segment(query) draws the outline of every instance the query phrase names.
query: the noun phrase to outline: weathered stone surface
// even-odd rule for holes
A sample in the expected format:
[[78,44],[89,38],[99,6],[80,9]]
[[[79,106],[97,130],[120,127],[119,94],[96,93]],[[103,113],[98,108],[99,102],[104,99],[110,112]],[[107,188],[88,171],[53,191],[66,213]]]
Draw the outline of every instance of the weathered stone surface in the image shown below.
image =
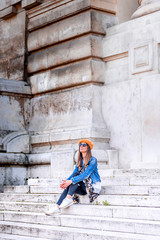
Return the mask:
[[0,153],[0,163],[3,165],[27,165],[28,163],[28,162],[24,154],[20,154],[6,153]]
[[90,35],[91,36],[86,36],[58,45],[49,48],[32,54],[29,56],[28,71],[29,73],[33,73],[38,71],[43,70],[60,65],[72,62],[72,61],[76,61],[84,58],[91,57],[99,57],[99,59],[102,55],[101,48],[101,37]]
[[159,177],[152,177],[148,179],[146,176],[134,176],[136,177],[131,177],[130,180],[130,185],[135,185],[139,186],[137,185],[144,186],[160,186],[160,181]]
[[[159,111],[155,109],[156,104],[155,99],[159,98],[158,90],[159,88],[158,83],[159,79],[158,68],[158,50],[157,46],[160,41],[159,35],[160,17],[159,13],[155,13],[151,16],[147,15],[143,17],[122,25],[118,25],[108,29],[107,34],[103,42],[103,56],[106,56],[105,87],[103,87],[102,108],[105,121],[108,127],[111,131],[111,146],[122,150],[119,155],[120,161],[120,166],[136,168],[159,168],[159,152],[158,148],[159,142],[158,127],[159,117]],[[130,161],[127,161],[127,156],[130,152]],[[124,54],[129,52],[129,56]]]
[[[41,133],[35,134],[31,136],[31,143],[33,146],[34,149],[35,145],[39,143],[48,143],[50,142],[51,144],[57,141],[64,141],[64,146],[67,144],[71,145],[72,143],[77,149],[77,139],[86,137],[86,138],[90,138],[90,136],[93,140],[93,141],[100,136],[101,136],[101,139],[105,139],[105,142],[98,143],[97,141],[96,146],[99,147],[105,147],[107,150],[109,146],[108,144],[109,140],[109,136],[110,136],[107,130],[108,129],[103,128],[93,127],[88,127],[87,129],[85,128],[83,129],[75,128],[52,130],[48,132],[50,133]],[[76,142],[74,141],[76,138]]]
[[[85,130],[87,121],[87,127],[105,129],[106,127],[101,114],[100,103],[101,105],[101,87],[91,85],[87,86],[62,92],[41,96],[32,99],[32,118],[30,124],[30,131],[35,130],[33,131],[51,130],[60,128],[65,129],[70,128],[70,124],[72,121],[72,128],[77,127],[77,126],[83,128],[85,125]],[[83,119],[79,116],[83,115]]]
[[142,0],[141,3],[141,5],[137,10],[132,16],[133,20],[135,18],[141,17],[145,15],[150,14],[155,12],[160,11],[160,4],[159,0]]
[[39,154],[30,154],[28,157],[28,161],[29,165],[41,165],[46,164],[46,165],[51,163],[51,157],[52,157],[51,153],[43,153]]
[[29,119],[28,110],[25,105],[29,105],[29,101],[27,98],[23,98],[19,96],[0,96],[0,104],[1,102],[0,109],[0,115],[4,117],[1,117],[0,125],[0,129],[3,130],[18,131],[23,130],[25,129],[25,125],[28,123]]
[[26,135],[28,133],[25,131],[17,131],[19,132],[15,132],[9,133],[4,137],[2,141],[3,149],[4,150],[5,150],[6,152],[7,148],[8,143],[14,139],[19,137],[23,135]]
[[0,52],[0,57],[1,55],[0,64],[0,78],[12,79],[17,80],[23,80],[24,75],[24,71],[25,41],[25,25],[26,17],[25,12],[20,12],[9,20],[3,21],[0,22],[0,47],[1,45]]
[[22,0],[22,8],[28,9],[38,5],[42,3],[42,0]]
[[28,39],[28,51],[32,51],[50,45],[69,39],[76,36],[92,32],[102,34],[104,35],[106,33],[106,29],[114,23],[115,17],[107,14],[94,11],[88,11],[75,16],[71,17],[59,22],[55,23],[52,24],[46,27],[30,33]]
[[10,192],[19,193],[29,193],[29,191],[30,187],[26,185],[27,186],[5,186],[4,189],[5,194],[6,193]]
[[50,185],[51,187],[55,187],[61,183],[61,180],[56,178],[57,179],[49,178],[45,178],[47,179],[42,178],[38,179],[37,179],[32,178],[28,179],[28,185],[31,186],[44,186],[46,187]]
[[83,84],[88,82],[92,82],[103,83],[104,81],[104,63],[101,61],[91,60],[88,60],[72,64],[68,66],[60,68],[53,70],[55,69],[46,72],[37,74],[30,77],[31,89],[33,94],[39,93],[60,88],[64,88]]
[[[127,158],[128,152],[133,152],[130,156],[130,161],[140,161],[141,157],[141,150],[140,146],[141,140],[141,136],[140,132],[141,126],[139,117],[140,115],[140,107],[139,103],[140,99],[140,93],[138,87],[139,85],[137,81],[132,81],[128,82],[128,81],[124,82],[112,84],[107,86],[103,88],[102,104],[103,110],[103,115],[106,122],[110,130],[112,128],[111,146],[122,149],[119,154],[119,165],[129,169],[129,163]],[[114,123],[113,121],[114,118]]]
[[5,8],[5,9],[0,11],[0,19],[7,19],[15,15],[16,13],[16,8],[12,6],[11,6],[7,8]]
[[143,41],[141,44],[141,42],[131,45],[130,50],[130,70],[132,75],[135,74],[151,71],[153,71],[153,64],[154,48],[153,41],[151,40],[149,41]]
[[48,24],[49,23],[56,21],[75,14],[76,13],[81,12],[87,9],[95,9],[102,10],[106,12],[113,13],[115,14],[117,10],[116,0],[106,0],[108,1],[100,0],[78,0],[76,1],[72,1],[59,7],[58,9],[56,8],[52,10],[45,12],[38,16],[33,17],[30,19],[29,20],[28,29],[31,30],[41,27]]
[[9,74],[8,75],[9,79],[23,80],[24,78],[24,65],[25,57],[24,55],[13,59],[10,59],[8,66],[10,70]]
[[[13,222],[14,217],[16,222],[20,222],[23,217],[24,222],[29,223],[38,223],[42,224],[42,226],[46,224],[46,220],[47,221],[47,225],[57,226],[70,227],[90,229],[105,230],[117,232],[122,231],[120,232],[125,232],[125,228],[129,232],[135,233],[134,232],[135,225],[136,227],[136,233],[150,233],[147,231],[145,231],[146,228],[151,229],[153,235],[155,230],[155,235],[159,236],[156,226],[159,227],[159,223],[153,224],[153,222],[137,221],[122,219],[115,219],[113,220],[109,218],[98,217],[100,218],[85,216],[79,216],[77,219],[77,216],[63,215],[57,216],[50,218],[47,217],[42,214],[30,213],[31,214],[23,213],[16,213],[18,212],[12,213],[6,212],[5,211],[4,216],[5,221],[9,221]],[[83,223],[85,223],[85,227],[83,227]],[[91,221],[92,223],[90,227],[90,225]],[[137,226],[138,224],[139,226],[138,228]]]
[[[12,231],[13,237],[18,235],[23,235],[25,234],[24,240],[26,240],[26,234],[32,240],[39,240],[34,237],[37,236],[41,236],[45,240],[46,232],[47,234],[47,238],[51,239],[53,235],[57,237],[57,239],[62,239],[66,240],[68,239],[73,240],[75,237],[77,240],[86,239],[90,240],[94,239],[101,240],[102,238],[104,239],[108,239],[113,240],[117,238],[117,240],[150,240],[152,236],[152,240],[159,240],[158,237],[151,235],[138,234],[128,233],[117,232],[107,231],[101,231],[88,229],[84,229],[80,228],[80,229],[71,228],[71,227],[66,228],[55,226],[40,226],[37,224],[16,223],[14,223],[8,222],[4,221],[6,222],[1,222],[3,228],[5,233],[8,233],[9,237],[12,229]],[[18,237],[17,240],[19,240],[20,239]],[[12,238],[15,239],[17,238]]]
[[7,152],[18,153],[29,153],[30,149],[29,135],[23,135],[21,136],[20,136],[11,140],[7,145]]
[[[74,153],[73,149],[66,149],[59,151],[55,151],[52,153],[51,160],[51,178],[56,178],[58,172],[59,175],[59,172],[64,171],[69,171],[70,169],[71,173],[73,171],[74,159]],[[62,168],[63,165],[63,170]]]
[[14,5],[21,2],[21,0],[1,0],[0,5],[0,10],[4,9],[12,5]]
[[4,79],[1,79],[0,77],[0,92],[7,92],[20,94],[31,95],[31,90],[29,85],[24,81],[18,81],[12,80],[12,81]]
[[[10,185],[8,186],[15,185],[24,185],[26,182],[25,177],[26,179],[27,169],[25,166],[14,166],[12,165],[4,166],[1,160],[0,159],[1,166],[3,166],[4,167],[0,167],[1,174],[0,181],[0,185],[3,186]],[[0,157],[1,159],[1,155]]]
[[160,143],[160,136],[159,131],[156,130],[159,129],[160,125],[159,123],[160,119],[160,113],[156,106],[159,98],[159,92],[158,90],[160,86],[159,82],[160,78],[157,74],[157,77],[150,77],[141,81],[141,86],[140,84],[141,90],[141,95],[142,123],[142,138],[143,144],[142,159],[146,162],[151,162],[151,164],[155,162],[159,163],[160,157],[159,159],[160,153],[159,145]]
[[[137,20],[135,18],[135,20],[118,25],[112,27],[107,30],[107,35],[104,39],[103,44],[103,57],[116,56],[117,54],[121,54],[129,51],[130,47],[134,44],[140,44],[144,43],[145,46],[147,40],[148,41],[153,41],[153,45],[155,40],[156,43],[160,42],[159,26],[160,24],[160,16],[158,12],[151,16],[149,15],[144,16],[144,17]],[[147,31],[145,31],[146,26],[147,27]],[[150,33],[148,36],[148,32]],[[153,27],[154,24],[154,29]]]
[[27,178],[44,178],[42,177],[46,178],[51,177],[51,171],[50,167],[51,168],[49,164],[45,164],[47,165],[39,165],[29,166],[27,170]]

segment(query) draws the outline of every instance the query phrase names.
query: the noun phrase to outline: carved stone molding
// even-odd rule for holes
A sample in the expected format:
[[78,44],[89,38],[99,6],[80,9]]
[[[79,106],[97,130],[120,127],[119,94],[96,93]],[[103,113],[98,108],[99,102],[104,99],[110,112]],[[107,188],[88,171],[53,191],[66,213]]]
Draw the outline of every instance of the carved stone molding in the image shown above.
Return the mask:
[[42,3],[42,0],[22,0],[22,8],[29,9]]
[[131,74],[136,74],[144,72],[151,71],[153,70],[153,41],[151,40],[149,41],[147,41],[134,44],[134,42],[130,47],[130,52],[129,56],[130,58]]
[[137,10],[132,16],[132,19],[136,18],[149,14],[159,11],[160,11],[160,1],[158,0],[139,0],[140,7]]
[[16,8],[14,6],[10,6],[6,8],[5,9],[0,11],[0,19],[7,19],[13,16],[17,13]]
[[7,19],[17,14],[18,12],[16,8],[16,5],[21,3],[21,7],[27,10],[30,9],[34,8],[35,6],[39,5],[44,1],[42,0],[12,0],[10,1],[0,0],[0,21],[1,19],[3,20]]

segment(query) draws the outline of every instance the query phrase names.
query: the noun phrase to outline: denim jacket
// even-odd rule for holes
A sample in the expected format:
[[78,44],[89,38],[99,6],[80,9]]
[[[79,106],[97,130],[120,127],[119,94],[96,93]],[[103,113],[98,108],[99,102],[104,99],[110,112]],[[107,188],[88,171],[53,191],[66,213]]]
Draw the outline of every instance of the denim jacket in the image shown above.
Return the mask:
[[[86,179],[90,176],[92,181],[92,184],[97,182],[101,182],[101,180],[98,172],[97,163],[97,159],[95,157],[91,157],[90,162],[89,160],[89,164],[88,166],[84,172],[77,176],[73,177],[73,174],[77,172],[78,173],[79,173],[79,169],[78,169],[77,165],[76,165],[74,170],[72,174],[71,174],[67,180],[72,180],[72,183],[75,184]],[[83,159],[82,162],[82,169],[84,165],[83,164]]]

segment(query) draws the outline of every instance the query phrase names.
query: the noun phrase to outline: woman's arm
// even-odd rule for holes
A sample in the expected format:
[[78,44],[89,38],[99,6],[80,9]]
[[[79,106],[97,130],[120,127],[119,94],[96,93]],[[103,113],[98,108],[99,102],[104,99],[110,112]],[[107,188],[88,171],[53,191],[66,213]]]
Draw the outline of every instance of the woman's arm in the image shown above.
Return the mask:
[[85,172],[77,176],[69,178],[71,179],[69,180],[72,180],[72,184],[75,184],[81,181],[83,181],[83,180],[88,178],[94,170],[96,168],[97,164],[97,160],[96,158],[92,158],[90,161],[90,163],[86,170],[84,171]]
[[77,165],[76,165],[74,170],[71,175],[66,179],[69,180],[73,177],[73,174],[77,172],[78,173],[79,173]]

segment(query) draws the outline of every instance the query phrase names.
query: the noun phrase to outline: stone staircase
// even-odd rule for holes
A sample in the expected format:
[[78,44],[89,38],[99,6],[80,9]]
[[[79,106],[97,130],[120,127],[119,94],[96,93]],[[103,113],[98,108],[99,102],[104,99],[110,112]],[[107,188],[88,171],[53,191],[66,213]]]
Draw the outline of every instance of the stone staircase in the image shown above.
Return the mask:
[[4,193],[0,193],[0,240],[42,240],[50,239],[57,240],[94,240],[92,239],[101,240],[160,240],[160,170],[117,170],[105,169],[99,171],[102,179],[102,191],[96,202],[89,205],[87,196],[81,196],[80,200],[81,204],[71,206],[70,208],[62,210],[61,215],[47,216],[43,213],[55,203],[61,192],[58,186],[61,179],[29,179],[27,186],[10,186],[4,187]]

